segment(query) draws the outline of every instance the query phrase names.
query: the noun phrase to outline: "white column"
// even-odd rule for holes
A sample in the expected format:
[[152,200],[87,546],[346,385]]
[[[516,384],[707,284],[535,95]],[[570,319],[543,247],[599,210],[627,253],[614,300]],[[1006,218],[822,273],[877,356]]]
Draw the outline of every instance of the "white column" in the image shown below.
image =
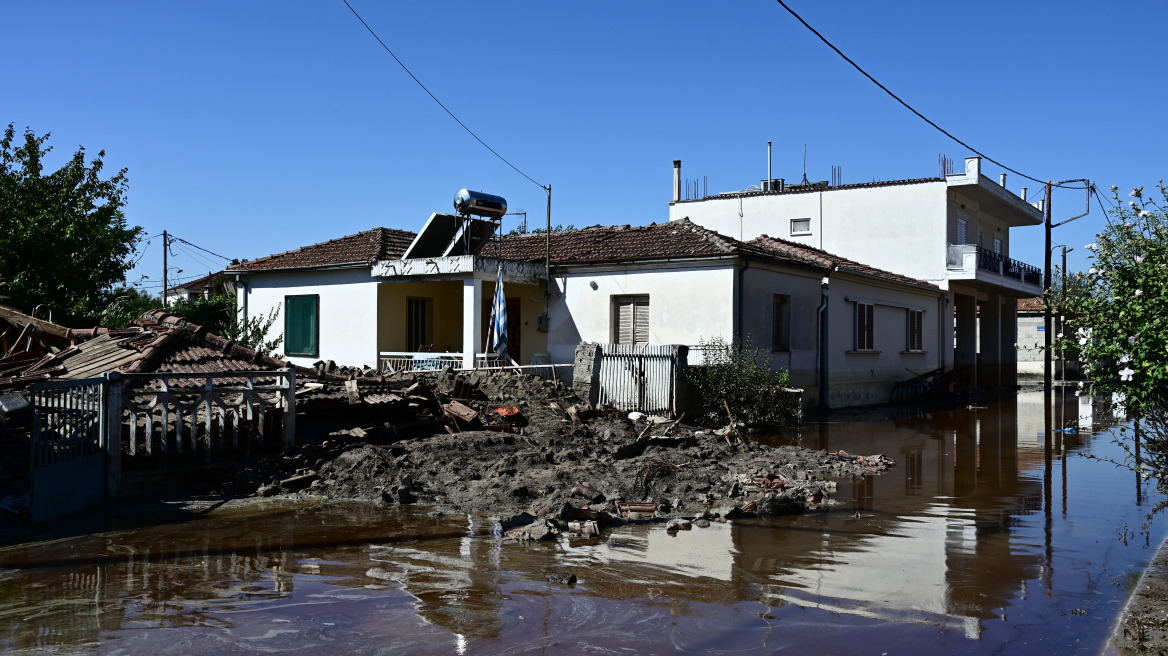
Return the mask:
[[475,278],[472,273],[472,277],[463,283],[463,355],[465,368],[473,368],[475,353],[482,348],[482,321],[481,317],[482,307],[482,280]]

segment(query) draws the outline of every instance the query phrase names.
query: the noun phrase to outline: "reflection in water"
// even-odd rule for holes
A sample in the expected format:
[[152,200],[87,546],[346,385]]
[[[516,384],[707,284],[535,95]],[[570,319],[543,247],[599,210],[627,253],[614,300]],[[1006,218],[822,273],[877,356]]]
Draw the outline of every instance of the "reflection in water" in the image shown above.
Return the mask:
[[[829,512],[728,523],[669,534],[660,525],[623,527],[599,539],[567,539],[553,544],[501,544],[491,520],[458,516],[430,517],[419,511],[327,504],[245,516],[228,508],[201,520],[0,549],[0,649],[7,653],[52,648],[57,652],[152,653],[349,653],[627,653],[807,651],[811,653],[1098,651],[1133,581],[1165,531],[1134,536],[1143,516],[1144,490],[1133,490],[1125,472],[1076,454],[1115,455],[1107,435],[1047,433],[1040,395],[1011,398],[998,405],[914,416],[873,418],[853,414],[779,438],[829,450],[887,454],[899,464],[884,475],[840,483],[836,506]],[[1051,421],[1058,427],[1077,426],[1081,407],[1072,396]],[[580,578],[575,586],[552,585],[545,575],[570,570]]]

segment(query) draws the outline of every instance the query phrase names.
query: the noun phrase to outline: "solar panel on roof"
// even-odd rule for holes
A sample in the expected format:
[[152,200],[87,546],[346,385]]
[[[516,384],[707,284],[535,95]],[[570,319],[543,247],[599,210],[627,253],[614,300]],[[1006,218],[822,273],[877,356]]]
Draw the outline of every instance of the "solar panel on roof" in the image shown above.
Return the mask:
[[401,258],[406,259],[476,254],[493,236],[498,224],[494,221],[437,213],[433,213],[406,250]]

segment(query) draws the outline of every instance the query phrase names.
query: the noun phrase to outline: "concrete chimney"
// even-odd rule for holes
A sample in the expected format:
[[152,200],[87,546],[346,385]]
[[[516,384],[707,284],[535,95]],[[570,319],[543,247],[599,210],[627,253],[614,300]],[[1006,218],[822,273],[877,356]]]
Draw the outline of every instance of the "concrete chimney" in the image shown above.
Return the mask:
[[681,187],[682,183],[681,176],[681,160],[678,159],[673,161],[674,175],[674,188],[673,201],[681,201]]

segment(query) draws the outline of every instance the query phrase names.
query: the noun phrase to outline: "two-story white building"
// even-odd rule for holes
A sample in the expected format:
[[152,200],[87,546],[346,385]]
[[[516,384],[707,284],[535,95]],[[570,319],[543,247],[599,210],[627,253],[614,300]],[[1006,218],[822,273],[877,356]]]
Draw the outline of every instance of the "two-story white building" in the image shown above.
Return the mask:
[[[1042,211],[981,173],[981,158],[966,158],[964,172],[941,177],[830,186],[827,182],[786,185],[783,180],[764,180],[761,188],[688,200],[680,199],[680,162],[675,162],[674,200],[670,205],[670,220],[688,220],[744,242],[765,234],[810,246],[878,268],[931,283],[947,292],[946,309],[954,318],[940,323],[953,334],[943,339],[942,366],[971,370],[978,387],[1013,385],[1016,380],[1016,299],[1042,294],[1041,270],[1010,258],[1010,228],[1043,225]],[[854,303],[854,322],[865,321],[863,303]],[[843,357],[864,357],[854,353]]]

